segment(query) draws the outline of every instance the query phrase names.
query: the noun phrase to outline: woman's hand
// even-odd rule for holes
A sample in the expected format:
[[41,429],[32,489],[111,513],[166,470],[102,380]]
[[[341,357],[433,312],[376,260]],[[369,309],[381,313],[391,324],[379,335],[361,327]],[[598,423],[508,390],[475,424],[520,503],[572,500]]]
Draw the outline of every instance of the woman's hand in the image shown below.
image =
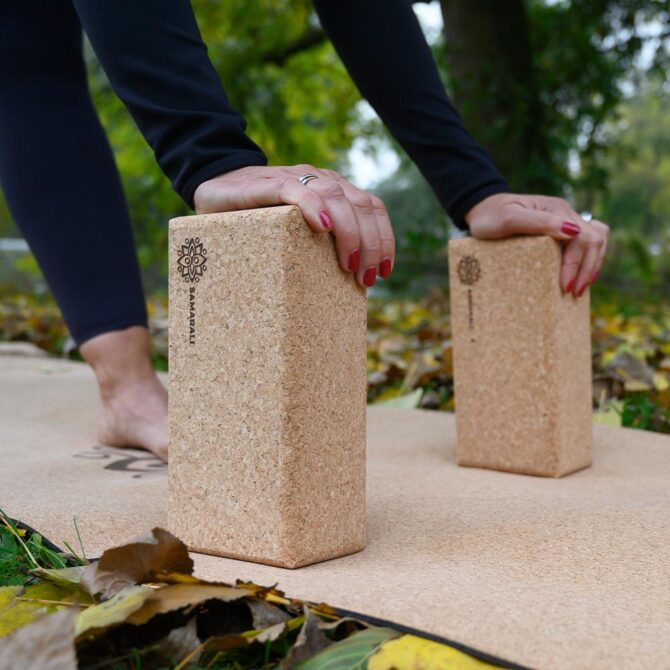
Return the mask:
[[[299,206],[307,222],[315,232],[334,232],[338,260],[343,270],[354,273],[359,284],[368,287],[374,285],[377,273],[384,279],[390,275],[393,267],[395,250],[394,237],[388,214],[381,199],[357,188],[335,171],[303,164],[294,166],[250,166],[231,171],[201,184],[195,191],[194,202],[196,211],[201,214],[287,204]],[[299,181],[299,177],[308,173],[319,176],[304,185]]]
[[480,202],[466,214],[465,219],[473,236],[482,239],[497,239],[519,234],[547,235],[565,243],[559,284],[564,292],[572,292],[575,297],[581,296],[588,285],[594,283],[603,263],[609,234],[608,225],[596,220],[584,221],[564,199],[552,197],[501,193],[491,196]]

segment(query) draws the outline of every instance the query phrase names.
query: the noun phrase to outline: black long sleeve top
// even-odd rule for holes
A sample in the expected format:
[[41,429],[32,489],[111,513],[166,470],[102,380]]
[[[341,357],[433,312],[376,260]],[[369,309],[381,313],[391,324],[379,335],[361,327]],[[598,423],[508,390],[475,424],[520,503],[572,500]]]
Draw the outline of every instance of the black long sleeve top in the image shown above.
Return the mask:
[[[183,199],[192,207],[194,192],[200,183],[228,171],[251,165],[267,165],[267,156],[245,133],[247,123],[231,105],[210,61],[188,0],[73,0],[83,26],[110,81],[154,151],[159,164]],[[313,0],[322,25],[361,92],[424,175],[453,221],[460,227],[467,228],[463,218],[469,209],[488,196],[509,189],[485,150],[466,131],[443,86],[434,61],[409,0]]]

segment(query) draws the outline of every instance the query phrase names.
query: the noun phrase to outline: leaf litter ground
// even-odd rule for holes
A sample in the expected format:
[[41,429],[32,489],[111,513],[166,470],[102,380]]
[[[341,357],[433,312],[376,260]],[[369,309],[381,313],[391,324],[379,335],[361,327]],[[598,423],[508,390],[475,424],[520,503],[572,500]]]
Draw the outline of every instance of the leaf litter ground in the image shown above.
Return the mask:
[[[592,333],[595,419],[608,424],[670,433],[670,308],[666,305],[632,305],[609,304],[599,300],[593,303]],[[368,321],[368,401],[399,407],[454,411],[453,360],[448,300],[445,290],[435,289],[420,300],[373,298],[369,300]],[[25,295],[3,297],[0,307],[0,342],[28,341],[55,355],[79,358],[58,310],[52,302]],[[149,302],[154,364],[158,369],[167,370],[167,304],[158,300]]]
[[106,550],[97,562],[59,551],[31,529],[27,529],[0,513],[0,667],[9,670],[37,667],[47,670],[101,669],[120,670],[182,669],[247,670],[255,669],[300,670],[476,670],[517,666],[459,646],[446,644],[385,625],[374,625],[362,618],[344,615],[328,605],[289,598],[278,589],[241,581],[231,584],[204,581],[192,575],[193,563],[183,542],[159,527],[130,543]]

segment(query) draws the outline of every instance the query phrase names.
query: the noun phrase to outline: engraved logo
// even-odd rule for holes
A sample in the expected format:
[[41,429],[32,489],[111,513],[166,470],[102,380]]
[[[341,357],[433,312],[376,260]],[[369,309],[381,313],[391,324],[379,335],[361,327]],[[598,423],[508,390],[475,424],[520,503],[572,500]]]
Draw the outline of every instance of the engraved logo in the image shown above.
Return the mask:
[[74,457],[89,460],[105,461],[104,470],[132,473],[132,478],[140,478],[157,473],[166,472],[166,464],[152,454],[97,445],[90,450],[74,454]]
[[481,273],[481,269],[479,261],[473,256],[469,255],[463,257],[459,262],[457,268],[458,275],[462,283],[468,286],[472,286],[480,279]]
[[199,282],[203,274],[207,269],[207,251],[198,237],[193,238],[186,238],[185,243],[180,246],[177,262],[179,272],[186,282]]

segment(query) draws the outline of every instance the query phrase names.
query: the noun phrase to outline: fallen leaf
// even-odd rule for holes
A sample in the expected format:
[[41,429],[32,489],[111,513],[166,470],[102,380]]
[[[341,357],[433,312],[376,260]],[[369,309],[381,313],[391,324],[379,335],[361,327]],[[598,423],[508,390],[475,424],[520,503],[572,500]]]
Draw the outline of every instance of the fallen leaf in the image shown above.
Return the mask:
[[402,396],[380,401],[374,403],[375,406],[379,406],[391,408],[408,409],[415,409],[419,404],[423,393],[423,389],[417,389],[410,393]]
[[637,357],[627,351],[621,351],[605,367],[605,369],[614,373],[621,377],[624,381],[626,391],[635,392],[652,390],[654,386],[653,376],[654,372],[644,359]]
[[411,635],[404,635],[398,638],[384,643],[379,651],[369,658],[367,665],[368,670],[481,670],[492,669],[497,667],[478,660],[466,654],[448,646],[426,639]]
[[293,666],[297,670],[341,670],[345,668],[363,668],[362,662],[367,658],[381,645],[391,639],[400,636],[398,632],[388,628],[373,627],[356,633],[349,637],[333,644],[315,655]]
[[31,571],[32,574],[43,580],[51,582],[65,588],[79,587],[80,581],[84,566],[76,566],[59,569],[50,569],[38,568]]
[[193,562],[189,555],[186,545],[170,533],[162,528],[154,528],[151,533],[142,536],[131,543],[110,549],[104,552],[98,562],[85,566],[82,571],[80,584],[92,595],[100,594],[104,598],[110,598],[129,585],[160,581],[162,573],[175,573],[192,574]]
[[621,427],[622,423],[623,401],[609,402],[605,407],[593,413],[593,422],[603,424],[616,427]]
[[287,631],[287,623],[278,623],[262,630],[256,635],[249,638],[252,642],[265,643],[269,641],[271,642],[276,640]]
[[319,626],[319,618],[308,609],[310,608],[305,608],[305,621],[300,631],[295,643],[280,665],[280,670],[290,670],[295,667],[301,667],[300,662],[313,657],[319,652],[331,644],[330,640],[324,635]]
[[282,624],[289,620],[291,617],[288,613],[278,607],[259,598],[249,598],[246,602],[251,611],[253,623],[255,629],[264,629],[278,624]]
[[206,601],[215,600],[229,602],[252,596],[251,592],[240,588],[204,583],[199,584],[174,584],[151,590],[142,603],[141,607],[130,613],[126,622],[135,625],[141,625],[151,620],[154,616],[176,610],[186,608],[186,613],[192,608]]
[[186,625],[173,630],[164,638],[157,643],[155,650],[158,655],[173,663],[189,656],[188,661],[182,666],[186,668],[197,663],[200,657],[201,653],[197,652],[194,654],[191,653],[201,645],[197,632],[196,619],[191,619]]
[[70,592],[50,583],[40,583],[23,587],[0,587],[0,637],[6,636],[13,631],[36,620],[44,613],[53,611],[60,607],[69,607],[73,602],[77,601],[77,597]]
[[140,609],[153,591],[150,587],[138,585],[133,585],[125,588],[110,599],[99,604],[88,608],[78,615],[76,623],[76,637],[79,638],[87,634],[125,622],[132,613]]
[[4,638],[0,647],[0,669],[5,670],[77,670],[77,660],[73,636],[76,612],[74,608],[68,608],[55,613],[43,616],[32,623],[22,627]]

